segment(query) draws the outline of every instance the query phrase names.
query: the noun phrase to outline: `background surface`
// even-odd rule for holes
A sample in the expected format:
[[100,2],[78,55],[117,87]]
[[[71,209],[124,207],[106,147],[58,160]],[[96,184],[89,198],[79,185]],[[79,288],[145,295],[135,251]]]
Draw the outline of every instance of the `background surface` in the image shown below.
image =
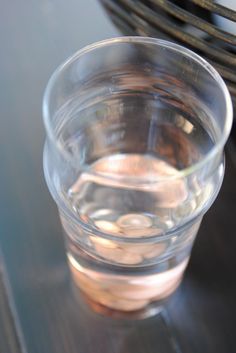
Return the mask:
[[[43,92],[50,75],[61,62],[81,47],[98,40],[119,35],[96,0],[34,0],[28,1],[2,0],[0,18],[0,161],[0,244],[2,253],[1,260],[7,274],[8,292],[1,291],[0,306],[5,306],[7,294],[10,298],[10,306],[7,312],[1,312],[0,329],[0,352],[6,353],[19,352],[19,346],[29,353],[154,353],[184,352],[188,353],[229,352],[236,351],[235,345],[236,287],[235,283],[236,249],[235,229],[236,223],[235,207],[236,199],[236,171],[235,156],[229,147],[227,154],[227,169],[223,188],[216,202],[205,218],[197,239],[190,264],[183,284],[162,316],[139,322],[132,321],[124,322],[115,321],[95,315],[71,291],[69,275],[66,263],[63,239],[56,208],[45,185],[42,166],[42,154],[45,135],[42,121],[41,106]],[[12,327],[14,319],[17,327]]]

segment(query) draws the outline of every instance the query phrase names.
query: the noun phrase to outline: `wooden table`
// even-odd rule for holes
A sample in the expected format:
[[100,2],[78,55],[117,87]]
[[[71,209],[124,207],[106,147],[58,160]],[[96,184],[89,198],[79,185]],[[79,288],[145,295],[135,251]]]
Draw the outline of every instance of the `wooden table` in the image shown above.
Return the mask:
[[235,279],[236,259],[236,165],[232,142],[228,149],[226,175],[221,193],[214,205],[205,217],[196,242],[184,282],[162,315],[143,321],[129,321],[115,320],[97,315],[88,308],[80,297],[76,297],[71,290],[69,273],[66,262],[63,238],[56,208],[46,187],[42,167],[42,152],[45,135],[41,115],[41,104],[44,88],[51,73],[57,65],[81,46],[106,37],[114,36],[116,32],[95,0],[49,0],[18,2],[3,0],[1,4],[0,39],[1,46],[0,67],[0,158],[1,163],[0,180],[0,244],[1,248],[0,265],[0,353],[174,353],[236,353],[235,335],[236,325],[236,283]]

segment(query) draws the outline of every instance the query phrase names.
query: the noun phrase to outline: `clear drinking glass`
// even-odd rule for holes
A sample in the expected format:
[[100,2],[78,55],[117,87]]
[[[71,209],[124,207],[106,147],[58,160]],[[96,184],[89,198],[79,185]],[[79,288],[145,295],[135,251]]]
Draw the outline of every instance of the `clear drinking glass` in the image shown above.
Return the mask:
[[223,147],[228,137],[232,122],[232,106],[228,91],[222,79],[212,66],[196,54],[178,45],[157,39],[137,37],[124,37],[106,40],[89,46],[79,51],[57,69],[48,83],[43,102],[43,112],[47,135],[44,153],[44,172],[49,189],[57,205],[65,233],[68,261],[74,282],[91,302],[100,307],[122,312],[154,313],[179,285],[190,256],[191,248],[203,216],[216,198],[222,182],[224,171]]

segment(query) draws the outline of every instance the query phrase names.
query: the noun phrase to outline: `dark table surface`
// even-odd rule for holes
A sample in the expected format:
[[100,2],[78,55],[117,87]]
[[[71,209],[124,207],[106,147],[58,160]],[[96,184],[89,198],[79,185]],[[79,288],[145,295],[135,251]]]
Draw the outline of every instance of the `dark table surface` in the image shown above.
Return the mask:
[[227,148],[227,165],[224,183],[218,199],[205,217],[194,247],[190,263],[182,285],[170,302],[162,315],[143,321],[114,320],[94,314],[85,304],[82,298],[75,296],[72,290],[66,259],[62,233],[56,208],[45,185],[42,168],[42,150],[45,136],[41,116],[41,103],[44,88],[51,73],[57,65],[81,46],[106,37],[114,36],[116,32],[95,0],[53,0],[11,1],[3,0],[1,4],[0,23],[0,41],[1,45],[0,68],[0,159],[1,163],[0,180],[0,277],[0,353],[164,353],[236,353],[236,280],[235,276],[236,262],[236,157],[232,140]]

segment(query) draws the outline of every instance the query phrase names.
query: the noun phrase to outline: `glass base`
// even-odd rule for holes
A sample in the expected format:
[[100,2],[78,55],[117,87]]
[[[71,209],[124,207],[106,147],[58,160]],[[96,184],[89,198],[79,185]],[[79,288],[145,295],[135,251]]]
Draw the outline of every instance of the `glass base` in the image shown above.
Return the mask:
[[164,301],[160,301],[151,303],[149,304],[145,307],[139,310],[127,311],[118,310],[107,307],[93,300],[87,296],[84,292],[79,289],[73,281],[72,282],[73,289],[75,296],[76,296],[81,298],[84,303],[94,312],[101,315],[112,318],[119,319],[132,319],[130,320],[137,319],[144,319],[152,317],[161,313],[163,309]]
[[106,353],[115,352],[127,352],[131,353],[138,352],[144,352],[148,351],[153,352],[178,353],[182,352],[172,327],[165,303],[162,305],[150,305],[140,310],[129,312],[123,312],[118,310],[110,309],[89,299],[87,295],[83,294],[81,290],[71,281],[70,288],[73,300],[71,303],[71,308],[73,312],[73,318],[78,317],[77,328],[83,323],[83,327],[88,328],[89,332],[95,330],[95,335],[93,338],[98,340],[98,345],[104,340],[104,346],[102,346],[102,352]]
[[[78,262],[70,253],[68,256],[71,273],[71,277],[74,283],[84,294],[88,298],[89,302],[95,303],[104,310],[98,309],[101,311],[110,312],[124,313],[123,317],[129,316],[146,317],[150,317],[161,311],[160,309],[173,292],[174,293],[181,281],[184,270],[187,264],[188,258],[185,259],[176,266],[168,270],[156,273],[144,273],[139,269],[138,274],[130,274],[127,269],[121,271],[117,274],[115,271],[111,272],[100,271],[99,268],[95,270],[88,267],[82,266],[83,262],[83,257]],[[102,308],[110,308],[105,310]]]

